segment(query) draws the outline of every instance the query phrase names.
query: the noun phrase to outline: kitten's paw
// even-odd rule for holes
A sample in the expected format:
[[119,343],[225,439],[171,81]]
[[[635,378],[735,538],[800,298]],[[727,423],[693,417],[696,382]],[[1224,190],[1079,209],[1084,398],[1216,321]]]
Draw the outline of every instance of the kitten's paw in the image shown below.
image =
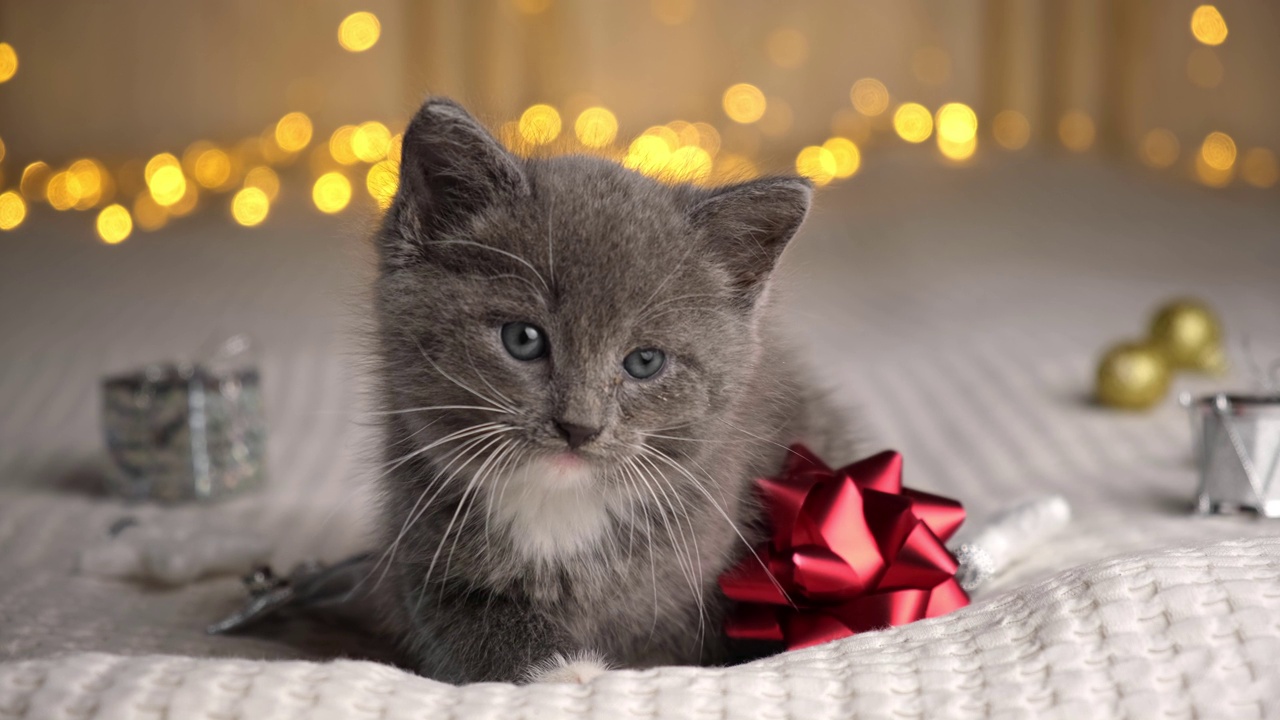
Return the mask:
[[580,651],[567,656],[558,653],[543,661],[532,666],[526,673],[526,682],[585,684],[608,671],[610,667],[601,654],[590,651]]

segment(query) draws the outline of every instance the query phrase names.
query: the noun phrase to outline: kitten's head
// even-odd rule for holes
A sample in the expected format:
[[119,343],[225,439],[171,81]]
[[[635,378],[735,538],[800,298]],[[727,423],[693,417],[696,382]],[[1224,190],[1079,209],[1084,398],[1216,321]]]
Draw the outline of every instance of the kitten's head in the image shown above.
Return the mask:
[[378,290],[385,398],[403,432],[397,455],[418,450],[436,463],[478,478],[533,464],[543,468],[538,482],[626,483],[626,463],[662,464],[652,453],[673,459],[716,452],[713,439],[725,431],[719,418],[758,370],[757,323],[774,263],[805,217],[811,197],[810,183],[797,177],[767,178],[719,188],[663,184],[600,158],[523,159],[510,153],[458,104],[433,98],[417,114],[404,135],[400,188],[378,238],[381,268]]

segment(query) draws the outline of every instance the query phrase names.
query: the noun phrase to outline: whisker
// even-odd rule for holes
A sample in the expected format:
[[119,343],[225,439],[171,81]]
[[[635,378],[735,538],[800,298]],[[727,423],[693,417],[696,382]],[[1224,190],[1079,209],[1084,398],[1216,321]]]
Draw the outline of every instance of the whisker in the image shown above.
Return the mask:
[[794,605],[782,586],[736,524],[723,508],[697,479],[683,467],[668,458],[645,447],[639,446],[639,450],[665,462],[686,476],[694,487],[700,491],[724,518],[766,573],[775,587],[790,604]]
[[802,455],[791,448],[775,441],[760,436],[738,427],[719,417],[715,418],[732,429],[733,429],[755,439],[762,441],[780,448],[798,457],[804,458]]
[[[457,508],[443,534],[423,580],[423,588],[415,607],[415,614],[420,608],[421,602],[428,587],[440,554],[454,526],[466,503],[467,497],[476,484],[477,477],[473,476],[464,490]],[[495,437],[477,451],[472,454],[472,459],[486,452],[496,443],[503,440]],[[466,463],[459,467],[465,467]],[[492,460],[492,455],[488,458]]]
[[[431,490],[439,484],[452,464],[452,459],[444,471],[438,474],[425,485],[416,502],[408,514],[396,538],[370,570],[369,577],[385,562],[387,563],[374,587],[378,587],[390,569],[396,551],[408,531],[427,510],[435,499],[435,495],[423,505],[423,500]],[[450,451],[455,460],[462,453],[487,439],[498,435],[509,430],[506,426],[499,426],[468,440],[461,446]]]
[[[653,641],[660,614],[658,594],[658,583],[656,577],[656,566],[653,537],[655,532],[651,515],[645,512],[646,528],[646,537],[649,554],[654,606],[653,619],[649,636],[648,642]],[[638,470],[632,457],[626,457],[624,462],[629,472],[633,474],[633,478],[638,478]],[[639,486],[638,481],[635,485],[638,494]]]
[[489,382],[485,376],[479,370],[476,366],[469,349],[465,351],[468,363],[473,371],[490,390],[500,398],[506,401],[509,407],[515,405],[514,401],[506,395],[501,392]]
[[437,406],[424,406],[420,407],[386,411],[369,411],[360,414],[367,416],[381,416],[396,415],[430,411],[437,410],[471,410],[488,411],[505,414],[511,414],[509,411],[493,407],[473,405],[441,405]]
[[[670,496],[674,497],[685,517],[689,533],[687,537],[681,529],[681,539],[685,546],[685,553],[690,565],[689,572],[690,588],[696,599],[699,615],[699,626],[697,642],[701,644],[706,628],[705,607],[703,593],[703,579],[701,557],[698,551],[697,534],[693,527],[693,520],[687,506],[675,488],[659,469],[653,461],[646,458],[645,460],[653,471],[652,477],[656,483],[665,483],[670,491]],[[692,541],[693,548],[690,552],[688,545]],[[695,572],[697,577],[695,585],[693,578]],[[677,524],[679,524],[678,515],[676,517]]]
[[460,388],[469,392],[493,406],[501,408],[509,413],[515,414],[515,409],[484,395],[476,390],[458,380],[443,370],[428,354],[416,337],[411,338],[419,350],[423,358],[441,375]]
[[508,251],[471,241],[453,239],[455,240],[436,240],[432,242],[432,246],[435,247],[446,245],[462,245],[475,247],[495,252],[510,258],[522,264],[531,270],[549,296],[551,292],[550,286],[543,277],[533,265],[525,259]]
[[[670,521],[664,512],[661,516],[671,541],[672,548],[676,553],[682,573],[692,588],[694,581],[692,569],[692,558],[688,554],[688,547],[686,542],[681,542],[685,536],[678,517],[675,513],[677,509],[665,489],[654,475],[647,472],[642,475],[646,478],[646,485],[650,480],[667,501],[666,507],[670,508],[672,516]],[[681,539],[677,539],[672,523],[680,529]],[[653,492],[655,502],[662,506],[662,501],[657,498],[657,493]],[[642,457],[636,456],[637,461],[641,461]],[[652,463],[648,466],[652,469]]]
[[500,462],[506,458],[513,444],[512,439],[506,438],[491,454],[475,473],[475,491],[472,495],[467,509],[462,516],[462,521],[459,525],[449,554],[447,558],[444,573],[445,578],[449,577],[451,569],[452,559],[456,551],[458,542],[462,535],[465,526],[483,486],[488,479],[487,474]]
[[737,442],[732,440],[718,440],[710,439],[690,438],[674,436],[638,431],[638,434],[647,437],[678,441],[727,444]]
[[424,446],[416,449],[401,457],[386,463],[381,467],[386,467],[386,471],[373,479],[374,482],[381,479],[405,463],[427,452],[445,442],[455,439],[468,433],[482,429],[489,429],[495,427],[507,427],[496,423],[488,422],[471,426],[447,435]]

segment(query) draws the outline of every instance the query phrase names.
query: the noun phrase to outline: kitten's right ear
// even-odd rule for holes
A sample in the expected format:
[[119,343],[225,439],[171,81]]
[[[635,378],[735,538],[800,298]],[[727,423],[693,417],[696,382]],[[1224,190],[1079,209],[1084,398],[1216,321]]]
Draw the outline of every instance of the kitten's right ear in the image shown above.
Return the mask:
[[431,98],[424,103],[410,123],[403,137],[399,187],[395,204],[402,237],[386,240],[393,243],[408,244],[412,247],[383,247],[388,260],[407,251],[419,256],[423,245],[435,234],[462,224],[468,217],[495,201],[528,193],[528,185],[517,158],[512,154],[460,105],[446,98]]

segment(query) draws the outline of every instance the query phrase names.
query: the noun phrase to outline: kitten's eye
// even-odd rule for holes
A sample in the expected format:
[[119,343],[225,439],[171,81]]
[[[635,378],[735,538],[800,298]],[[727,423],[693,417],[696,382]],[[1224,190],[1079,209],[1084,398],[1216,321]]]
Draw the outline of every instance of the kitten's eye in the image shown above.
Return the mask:
[[623,361],[623,366],[629,375],[637,379],[645,379],[651,377],[661,370],[665,363],[665,354],[661,350],[652,348],[637,349],[628,354]]
[[538,327],[525,322],[511,322],[503,325],[501,329],[501,335],[504,346],[512,357],[522,361],[532,361],[547,355],[548,345],[545,333]]

